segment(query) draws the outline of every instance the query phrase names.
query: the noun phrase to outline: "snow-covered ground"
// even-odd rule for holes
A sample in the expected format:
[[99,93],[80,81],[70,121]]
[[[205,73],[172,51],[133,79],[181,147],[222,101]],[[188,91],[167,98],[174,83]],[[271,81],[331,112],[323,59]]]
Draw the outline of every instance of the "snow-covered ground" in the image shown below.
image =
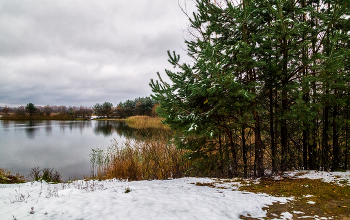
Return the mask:
[[[263,208],[276,202],[285,203],[292,198],[274,197],[263,194],[244,192],[238,190],[239,182],[225,181],[218,182],[209,178],[182,178],[170,180],[136,181],[129,182],[116,180],[96,181],[75,181],[71,183],[51,184],[36,182],[31,183],[0,185],[0,220],[45,219],[151,219],[237,219],[242,215],[257,218],[266,217],[266,212]],[[297,171],[284,173],[284,176],[301,178],[320,179],[329,182],[337,182],[341,184],[350,184],[350,172],[338,172]],[[285,219],[292,219],[292,213],[284,212],[280,218]],[[214,182],[215,188],[204,186],[196,186]],[[125,193],[128,188],[131,192]]]
[[[262,208],[275,202],[287,202],[286,198],[279,198],[266,195],[239,191],[234,183],[226,183],[222,184],[226,189],[203,186],[196,186],[195,183],[207,183],[215,181],[208,178],[180,178],[182,179],[143,181],[137,181],[129,182],[116,180],[98,181],[78,181],[68,184],[50,184],[37,182],[21,184],[0,185],[0,218],[12,220],[33,219],[128,219],[225,219],[237,219],[241,216],[264,217],[267,213]],[[127,188],[132,191],[125,194]]]

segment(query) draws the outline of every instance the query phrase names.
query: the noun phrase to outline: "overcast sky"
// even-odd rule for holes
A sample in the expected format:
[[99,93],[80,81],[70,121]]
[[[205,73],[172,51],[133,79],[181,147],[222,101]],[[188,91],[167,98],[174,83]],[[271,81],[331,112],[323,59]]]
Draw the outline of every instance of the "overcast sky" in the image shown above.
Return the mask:
[[[156,71],[164,73],[164,69],[172,69],[171,65],[167,61],[167,50],[174,50],[182,55],[186,54],[183,48],[186,48],[184,39],[188,24],[188,20],[179,7],[177,0],[50,0],[0,0],[0,106],[8,105],[13,106],[25,105],[30,102],[36,105],[62,105],[89,106],[107,101],[116,105],[121,101],[150,95],[151,91],[149,86],[150,78],[157,78]],[[187,1],[189,11],[194,9],[193,3]],[[184,6],[184,0],[180,0],[180,4]]]

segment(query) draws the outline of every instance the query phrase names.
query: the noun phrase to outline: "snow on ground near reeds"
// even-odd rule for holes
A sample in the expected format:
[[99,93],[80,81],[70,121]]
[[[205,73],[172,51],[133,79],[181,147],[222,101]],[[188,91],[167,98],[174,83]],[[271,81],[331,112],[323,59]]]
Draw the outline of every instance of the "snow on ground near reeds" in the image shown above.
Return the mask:
[[[224,183],[226,189],[203,186],[197,186],[193,183],[209,183],[215,181],[209,178],[180,178],[182,179],[143,181],[134,181],[130,182],[117,180],[97,181],[77,181],[67,184],[50,184],[37,182],[21,184],[0,185],[0,213],[1,219],[17,220],[30,219],[143,219],[239,219],[239,216],[266,217],[266,212],[261,209],[275,202],[287,202],[286,198],[269,196],[265,194],[257,194],[239,191],[234,182]],[[132,192],[124,193],[128,187]]]
[[[238,219],[240,215],[256,218],[266,217],[266,212],[262,208],[277,202],[285,203],[292,198],[274,197],[263,194],[256,194],[248,192],[238,191],[239,182],[225,181],[216,182],[209,178],[180,178],[182,179],[143,181],[134,181],[130,182],[117,180],[95,181],[75,181],[71,183],[51,184],[36,182],[31,183],[0,185],[0,220],[27,219],[125,219]],[[280,178],[287,177],[317,179],[321,179],[326,182],[333,182],[350,185],[350,172],[293,171],[284,173]],[[216,188],[204,186],[196,186],[195,183],[215,183]],[[291,219],[290,213],[286,212],[280,217],[284,219]],[[127,188],[132,191],[125,194]],[[312,197],[312,195],[305,195],[305,197]]]

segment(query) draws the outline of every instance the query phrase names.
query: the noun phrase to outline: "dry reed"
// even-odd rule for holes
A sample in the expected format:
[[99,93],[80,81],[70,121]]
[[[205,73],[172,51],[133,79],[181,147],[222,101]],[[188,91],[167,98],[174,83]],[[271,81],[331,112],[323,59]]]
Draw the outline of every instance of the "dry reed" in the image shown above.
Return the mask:
[[125,120],[129,127],[136,129],[135,135],[140,140],[133,140],[129,139],[125,142],[121,144],[114,140],[113,145],[106,149],[93,149],[90,155],[90,159],[92,167],[92,177],[100,179],[108,179],[115,178],[119,179],[138,180],[161,179],[175,178],[182,177],[186,172],[190,166],[190,162],[184,158],[185,150],[178,150],[175,145],[169,143],[169,139],[171,132],[168,126],[163,124],[161,118],[145,116],[134,116]]
[[182,177],[190,165],[188,161],[183,158],[185,151],[176,149],[177,147],[164,141],[155,140],[143,141],[134,141],[128,140],[122,144],[114,143],[114,145],[104,150],[98,149],[94,149],[91,155],[91,159],[95,176],[100,179],[108,179],[115,178],[119,179],[138,180],[161,179],[175,178]]
[[142,116],[132,116],[134,117],[130,117],[125,120],[129,127],[135,128],[138,129],[154,128],[165,129],[169,129],[169,126],[162,123],[162,121],[163,119],[158,117]]

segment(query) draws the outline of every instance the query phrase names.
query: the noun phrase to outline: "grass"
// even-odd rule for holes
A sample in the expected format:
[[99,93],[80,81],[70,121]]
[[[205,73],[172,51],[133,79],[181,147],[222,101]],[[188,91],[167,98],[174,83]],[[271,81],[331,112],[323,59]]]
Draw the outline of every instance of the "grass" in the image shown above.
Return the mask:
[[0,184],[9,184],[20,183],[24,183],[25,181],[25,179],[23,175],[17,174],[12,174],[10,171],[0,168]]
[[207,186],[212,188],[216,188],[215,187],[214,183],[210,182],[211,183],[206,183],[196,182],[195,185],[198,186]]
[[[261,179],[259,184],[242,182],[243,186],[239,189],[256,193],[264,193],[276,196],[294,197],[296,199],[287,204],[276,204],[270,207],[268,213],[272,213],[290,211],[288,212],[297,211],[304,212],[304,215],[313,216],[317,215],[321,217],[345,218],[349,217],[350,209],[350,185],[341,185],[334,183],[327,183],[320,180],[316,180],[299,178],[295,179],[285,178],[281,180],[277,180],[266,178]],[[315,202],[313,205],[310,201]]]
[[177,178],[182,177],[190,165],[187,161],[183,159],[184,151],[176,149],[176,146],[170,144],[165,140],[157,140],[135,141],[128,140],[128,141],[122,144],[115,143],[110,147],[106,149],[93,149],[90,155],[90,159],[93,169],[93,177],[100,179],[113,179],[111,178],[134,180],[141,180],[160,179]]
[[127,187],[125,190],[125,193],[130,193],[132,191],[131,188]]
[[92,150],[90,156],[90,160],[92,167],[93,178],[102,179],[108,179],[115,178],[119,179],[138,180],[161,179],[175,178],[182,177],[191,164],[183,158],[185,151],[177,149],[175,145],[169,143],[169,139],[171,131],[168,127],[161,122],[162,118],[145,116],[133,116],[125,120],[128,126],[136,130],[134,135],[142,137],[137,140],[128,139],[125,143],[120,144],[115,141],[113,145],[106,149],[97,148]]
[[169,126],[162,123],[162,121],[163,119],[158,117],[142,116],[133,116],[128,118],[124,121],[128,124],[129,127],[139,129],[153,128],[164,129],[169,129]]

